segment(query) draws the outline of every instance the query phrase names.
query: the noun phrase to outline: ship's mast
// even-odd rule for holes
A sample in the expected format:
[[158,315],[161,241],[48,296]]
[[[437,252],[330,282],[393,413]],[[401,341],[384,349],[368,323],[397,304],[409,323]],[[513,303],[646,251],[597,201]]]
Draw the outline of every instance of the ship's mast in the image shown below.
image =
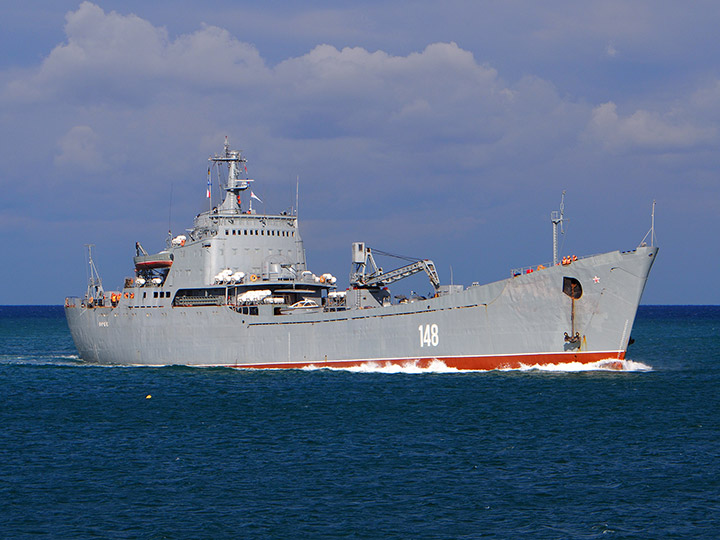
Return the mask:
[[94,299],[104,297],[104,290],[102,286],[102,282],[92,257],[92,248],[95,244],[86,244],[88,251],[88,261],[89,269],[88,286],[86,294],[87,299],[93,298]]
[[251,179],[243,179],[241,176],[243,165],[247,160],[242,156],[240,151],[230,150],[228,139],[226,136],[224,147],[224,154],[214,156],[208,159],[215,165],[222,163],[227,163],[228,171],[227,181],[225,187],[226,195],[224,200],[218,209],[222,211],[240,212],[239,196],[240,192],[248,189]]
[[652,208],[651,221],[651,246],[654,247],[655,241],[655,233],[654,229],[655,215],[655,208],[656,202],[657,201],[653,200]]
[[551,220],[553,227],[553,265],[558,265],[558,228],[560,228],[561,235],[565,233],[562,227],[564,211],[564,199],[566,191],[563,189],[559,213],[557,210],[551,212]]
[[652,204],[651,221],[651,227],[650,229],[641,242],[640,246],[647,246],[646,241],[650,236],[650,244],[653,248],[656,240],[654,228],[655,216],[655,210],[656,202],[654,199]]

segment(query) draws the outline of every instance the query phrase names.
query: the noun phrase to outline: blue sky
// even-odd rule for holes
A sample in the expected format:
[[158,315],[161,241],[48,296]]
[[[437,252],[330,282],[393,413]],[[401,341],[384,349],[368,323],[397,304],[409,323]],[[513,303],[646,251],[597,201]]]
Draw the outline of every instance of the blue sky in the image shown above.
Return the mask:
[[115,288],[131,273],[135,240],[150,249],[162,249],[169,225],[180,233],[205,206],[206,157],[221,150],[225,134],[246,155],[255,190],[273,213],[292,205],[299,175],[301,225],[311,270],[336,274],[346,284],[351,241],[363,241],[381,250],[434,259],[443,282],[467,283],[504,279],[513,267],[545,263],[552,258],[549,213],[558,207],[561,192],[567,189],[563,253],[582,255],[636,247],[649,228],[651,203],[657,199],[656,230],[660,252],[642,303],[719,304],[720,288],[711,277],[720,265],[717,236],[720,228],[720,41],[720,4],[664,2],[404,1],[363,2],[119,1],[75,2],[31,0],[0,3],[0,216],[5,243],[0,304],[58,303],[85,290],[84,244],[95,243],[96,261],[107,288]]

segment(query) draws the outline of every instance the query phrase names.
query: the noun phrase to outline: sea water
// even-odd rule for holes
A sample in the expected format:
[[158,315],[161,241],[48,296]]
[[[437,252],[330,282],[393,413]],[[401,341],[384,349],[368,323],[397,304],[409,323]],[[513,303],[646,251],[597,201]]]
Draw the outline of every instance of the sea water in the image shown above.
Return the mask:
[[596,538],[720,538],[720,307],[640,307],[624,371],[605,370],[600,366],[462,373],[436,365],[429,369],[283,370],[275,371],[172,367],[161,368],[103,367],[83,364],[77,357],[61,307],[0,307],[0,538],[358,538],[362,539],[491,538],[591,539]]

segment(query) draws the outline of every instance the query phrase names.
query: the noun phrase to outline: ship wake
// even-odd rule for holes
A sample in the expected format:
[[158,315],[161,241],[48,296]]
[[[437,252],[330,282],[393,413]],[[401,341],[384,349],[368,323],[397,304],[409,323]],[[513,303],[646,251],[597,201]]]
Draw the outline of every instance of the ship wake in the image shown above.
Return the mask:
[[78,365],[81,361],[78,355],[51,355],[47,356],[35,355],[0,355],[0,364],[23,365],[32,365],[36,366],[45,365],[72,366]]
[[310,371],[324,369],[334,371],[346,371],[358,373],[406,373],[411,374],[434,373],[462,373],[463,371],[456,368],[447,366],[442,360],[433,360],[427,366],[421,367],[415,362],[411,361],[401,364],[382,364],[370,361],[357,365],[342,367],[330,367],[311,365],[301,368],[303,370]]
[[623,360],[611,358],[590,363],[571,362],[571,363],[523,365],[514,369],[505,369],[501,371],[521,371],[525,372],[530,371],[565,372],[608,371],[637,372],[643,372],[652,371],[652,367],[641,362],[637,362],[630,360]]
[[357,365],[342,367],[331,367],[319,365],[309,365],[299,369],[306,371],[325,370],[332,371],[343,371],[357,373],[380,373],[393,374],[397,373],[414,374],[447,373],[464,373],[497,371],[508,372],[532,372],[532,371],[569,373],[595,371],[645,372],[652,371],[652,367],[643,363],[630,360],[607,359],[589,363],[574,362],[570,363],[523,365],[516,368],[500,368],[496,370],[462,370],[448,366],[441,360],[434,360],[424,367],[412,361],[401,364],[383,364],[375,362],[367,362]]

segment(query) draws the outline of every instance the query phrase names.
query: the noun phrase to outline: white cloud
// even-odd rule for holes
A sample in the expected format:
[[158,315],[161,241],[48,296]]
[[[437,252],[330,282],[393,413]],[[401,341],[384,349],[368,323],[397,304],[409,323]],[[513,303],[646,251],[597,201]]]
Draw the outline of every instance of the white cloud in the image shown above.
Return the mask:
[[546,189],[536,178],[559,176],[558,167],[601,162],[604,154],[689,151],[714,139],[714,129],[702,121],[702,111],[717,101],[714,89],[695,95],[695,106],[642,108],[620,116],[614,101],[595,106],[562,95],[552,82],[532,74],[509,83],[496,70],[456,43],[433,43],[416,52],[400,55],[357,47],[316,46],[308,52],[268,67],[256,49],[220,27],[208,25],[172,38],[167,31],[137,16],[106,11],[86,1],[66,16],[66,41],[55,47],[34,72],[16,72],[2,99],[27,123],[41,123],[48,128],[38,142],[59,149],[53,163],[58,173],[99,171],[104,161],[120,183],[144,189],[174,179],[196,165],[191,156],[215,151],[224,134],[250,151],[251,167],[270,178],[294,178],[297,173],[314,178],[305,188],[322,201],[328,187],[338,182],[363,186],[361,193],[352,191],[360,209],[378,190],[394,197],[417,197],[437,188],[440,176],[447,192],[459,192],[482,181],[484,193],[521,189]]
[[704,119],[716,122],[720,121],[720,80],[714,80],[695,91],[689,100],[692,110],[696,111],[698,116]]
[[684,151],[697,145],[711,142],[716,137],[716,130],[711,127],[701,127],[693,125],[682,115],[676,112],[667,113],[663,115],[645,110],[638,110],[626,117],[618,116],[616,103],[609,102],[598,106],[593,109],[587,132],[590,138],[599,142],[607,149],[613,151],[621,151],[642,150],[654,152],[665,152]]
[[100,172],[106,168],[101,155],[98,150],[96,145],[98,138],[96,134],[91,127],[84,125],[72,127],[57,143],[60,149],[60,153],[56,155],[54,161],[55,165],[62,169],[68,169],[72,172],[76,171],[80,171],[88,173],[95,173]]
[[473,137],[481,140],[498,139],[497,112],[512,103],[512,94],[493,68],[477,63],[473,54],[454,43],[436,43],[408,56],[394,56],[382,51],[371,52],[359,47],[338,49],[329,45],[320,45],[300,57],[288,59],[269,69],[253,46],[234,38],[228,31],[211,25],[173,39],[163,30],[134,15],[107,12],[86,1],[66,17],[67,42],[57,46],[33,75],[16,79],[7,86],[5,96],[18,103],[76,103],[87,114],[89,107],[99,107],[94,114],[114,112],[120,107],[144,112],[160,101],[165,109],[202,104],[211,115],[223,107],[226,120],[242,117],[245,124],[269,125],[273,131],[290,133],[295,138],[326,138],[330,136],[394,136],[411,130],[410,144],[435,132],[446,138]]
[[[503,80],[492,66],[478,62],[473,53],[451,42],[428,44],[422,51],[399,55],[357,47],[316,46],[306,54],[285,60],[273,67],[267,66],[257,50],[220,27],[204,25],[199,30],[174,37],[138,16],[108,12],[89,2],[84,2],[66,17],[66,42],[55,47],[34,73],[19,72],[5,89],[4,101],[34,111],[41,105],[48,124],[54,127],[61,151],[54,161],[57,167],[83,163],[96,167],[92,152],[108,156],[118,148],[135,162],[155,161],[167,144],[192,147],[211,136],[241,131],[243,139],[257,138],[259,145],[276,145],[288,154],[298,153],[299,167],[306,166],[309,155],[318,160],[311,141],[338,140],[337,159],[356,166],[355,148],[360,144],[386,167],[408,170],[392,153],[424,154],[427,161],[474,172],[512,158],[515,166],[533,171],[584,142],[583,151],[596,155],[606,152],[686,150],[714,139],[714,128],[703,123],[696,110],[677,108],[639,109],[621,117],[614,102],[594,106],[562,96],[551,82],[536,76],[526,76],[511,84]],[[712,103],[714,92],[696,95],[695,102]]]
[[167,32],[134,15],[122,15],[115,12],[106,13],[99,7],[86,1],[75,11],[66,16],[67,23],[65,27],[67,42],[56,46],[33,77],[12,82],[6,90],[8,96],[20,101],[47,100],[62,98],[85,103],[115,101],[146,101],[158,93],[164,93],[182,85],[186,91],[197,87],[204,90],[217,87],[229,89],[255,84],[267,74],[267,69],[255,48],[234,38],[227,30],[206,25],[194,33],[183,35],[174,40],[169,39]]
[[427,46],[424,51],[403,56],[392,56],[382,51],[370,52],[361,48],[345,48],[340,50],[328,45],[318,46],[305,55],[282,62],[274,70],[274,87],[279,89],[277,97],[280,112],[291,125],[296,122],[303,127],[294,129],[298,133],[302,131],[312,136],[345,135],[392,136],[396,140],[399,133],[410,133],[412,142],[431,133],[442,134],[447,137],[470,136],[483,133],[488,127],[481,119],[505,103],[508,96],[503,93],[504,86],[493,68],[477,64],[472,54],[453,43],[438,43]]

